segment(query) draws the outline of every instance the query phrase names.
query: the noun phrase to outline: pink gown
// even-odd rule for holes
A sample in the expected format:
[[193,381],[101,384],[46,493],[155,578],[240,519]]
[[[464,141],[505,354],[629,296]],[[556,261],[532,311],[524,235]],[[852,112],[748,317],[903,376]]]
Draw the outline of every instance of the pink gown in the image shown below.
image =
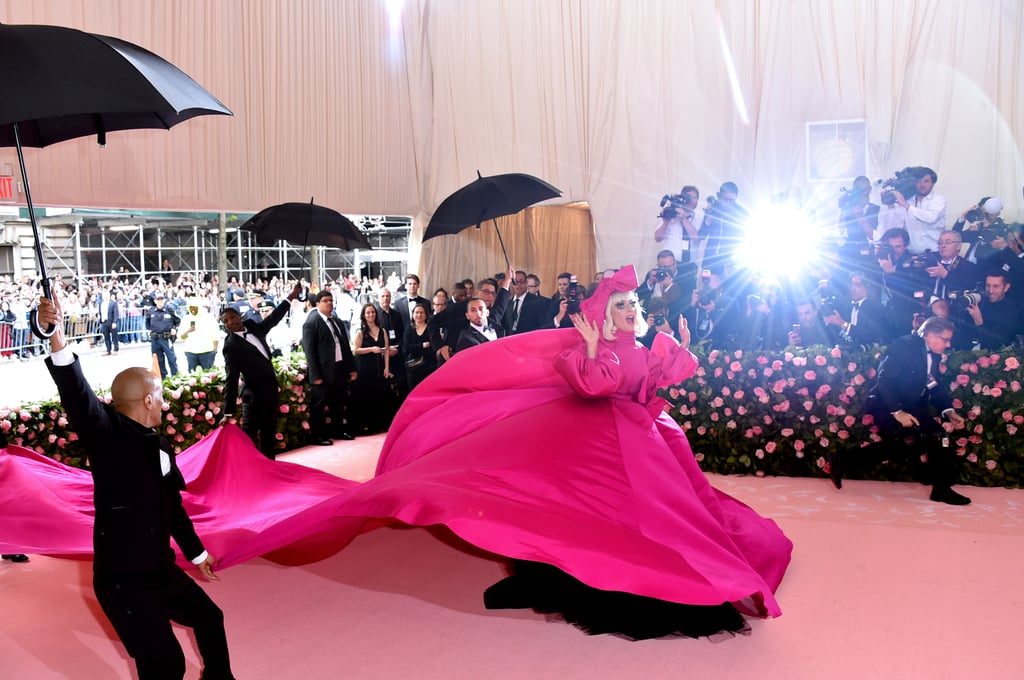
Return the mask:
[[[662,335],[650,351],[628,338],[602,343],[598,358],[588,359],[575,328],[522,334],[462,351],[415,389],[395,419],[385,443],[375,478],[361,485],[304,467],[264,459],[236,427],[219,430],[178,456],[188,487],[183,501],[205,546],[226,567],[262,554],[290,564],[320,559],[345,546],[358,533],[394,520],[417,526],[443,524],[477,547],[514,559],[550,564],[592,587],[693,605],[717,605],[727,601],[751,616],[778,616],[781,612],[774,595],[789,562],[792,545],[775,523],[710,485],[695,461],[682,429],[666,414],[656,390],[691,376],[697,365],[692,354]],[[75,555],[91,551],[91,482],[87,472],[67,468],[15,446],[0,454],[0,551]]]

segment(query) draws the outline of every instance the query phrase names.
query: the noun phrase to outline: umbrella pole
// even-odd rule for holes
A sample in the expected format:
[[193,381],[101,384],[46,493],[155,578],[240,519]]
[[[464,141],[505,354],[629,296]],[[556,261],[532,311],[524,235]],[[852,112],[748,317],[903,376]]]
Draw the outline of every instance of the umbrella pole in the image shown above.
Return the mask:
[[[22,145],[20,139],[18,123],[14,122],[12,126],[15,139],[18,158],[23,181],[29,215],[34,238],[34,247],[40,274],[43,297],[53,300],[50,283],[46,270],[41,244],[40,235],[35,215],[33,202],[31,197],[30,186],[25,164]],[[37,308],[33,308],[30,314],[30,325],[34,334],[42,340],[51,337],[56,330],[56,324],[44,329],[39,325],[37,315]]]
[[496,219],[492,218],[492,222],[496,231],[501,248],[506,262],[506,268],[511,269],[510,261],[497,224]]

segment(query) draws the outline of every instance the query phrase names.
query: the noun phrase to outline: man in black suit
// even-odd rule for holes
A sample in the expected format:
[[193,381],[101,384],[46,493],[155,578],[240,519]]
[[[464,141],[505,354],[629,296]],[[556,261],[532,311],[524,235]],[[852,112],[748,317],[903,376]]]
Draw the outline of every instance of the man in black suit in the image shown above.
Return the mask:
[[887,342],[892,336],[889,315],[884,306],[869,296],[868,280],[862,272],[854,272],[850,278],[849,289],[851,302],[844,312],[834,309],[823,315],[824,323],[839,328],[840,344],[865,348]]
[[467,304],[466,315],[469,324],[460,332],[456,347],[457,352],[501,337],[504,333],[488,325],[488,309],[483,299],[477,297],[469,300]]
[[221,315],[221,320],[227,331],[223,347],[226,374],[224,412],[221,424],[234,420],[239,378],[244,376],[244,386],[241,392],[242,400],[242,412],[241,429],[252,439],[264,456],[273,459],[275,455],[279,387],[276,373],[271,362],[271,351],[266,340],[268,332],[290,313],[290,301],[296,299],[303,289],[297,283],[286,299],[279,304],[271,315],[259,321],[243,320],[242,315],[232,307],[225,308]]
[[50,338],[51,355],[46,362],[69,420],[86,449],[93,479],[95,508],[93,586],[99,604],[136,664],[139,680],[183,678],[186,668],[184,655],[171,627],[171,620],[193,628],[204,666],[203,678],[232,679],[222,612],[201,587],[175,564],[175,555],[170,545],[170,537],[207,580],[219,580],[213,571],[216,559],[206,551],[182,505],[181,492],[186,486],[170,443],[153,429],[161,425],[163,393],[159,377],[141,367],[129,368],[118,374],[111,385],[112,404],[106,406],[96,397],[81,371],[80,363],[65,342],[61,325],[62,311],[59,305],[42,297],[38,310],[40,324],[54,324],[57,330]]
[[390,369],[398,389],[398,399],[403,401],[408,392],[406,373],[404,363],[401,358],[406,326],[401,315],[396,308],[392,306],[392,294],[389,289],[385,288],[378,293],[379,303],[377,310],[377,319],[382,329],[388,334],[389,344]]
[[[885,446],[877,445],[849,453],[830,456],[830,476],[836,487],[841,489],[841,478],[846,464],[872,462],[888,459],[892,455],[909,455],[915,460],[927,454],[927,468],[933,487],[930,500],[955,505],[967,505],[971,500],[951,489],[958,477],[955,452],[949,445],[949,435],[931,413],[930,404],[956,429],[964,428],[965,421],[955,410],[944,380],[939,372],[942,354],[950,348],[954,332],[954,324],[945,318],[933,317],[925,321],[916,334],[900,337],[889,346],[879,365],[877,381],[865,401],[865,410],[873,416]],[[905,440],[907,434],[915,434],[913,446],[907,446]]]
[[418,304],[422,304],[427,312],[429,317],[431,310],[431,305],[430,301],[419,295],[420,283],[419,277],[415,274],[407,274],[405,281],[406,294],[397,298],[394,302],[393,307],[399,314],[402,320],[404,328],[408,328],[411,324],[411,312]]
[[104,355],[111,355],[111,350],[116,354],[119,349],[119,308],[118,303],[119,291],[115,288],[111,288],[106,296],[101,300],[99,309],[100,313],[100,330],[106,350]]
[[526,271],[516,270],[512,282],[513,297],[506,306],[502,322],[506,335],[520,334],[538,329],[550,325],[550,321],[546,319],[548,303],[545,299],[539,296],[528,294],[528,281]]
[[[331,435],[341,440],[353,440],[353,435],[346,431],[343,418],[347,402],[349,383],[356,380],[356,365],[347,333],[333,312],[333,294],[329,291],[324,291],[315,298],[316,307],[308,315],[302,327],[302,346],[307,358],[308,373],[311,384],[310,423],[312,440],[319,445],[331,445]],[[331,428],[327,426],[327,411],[331,418]]]

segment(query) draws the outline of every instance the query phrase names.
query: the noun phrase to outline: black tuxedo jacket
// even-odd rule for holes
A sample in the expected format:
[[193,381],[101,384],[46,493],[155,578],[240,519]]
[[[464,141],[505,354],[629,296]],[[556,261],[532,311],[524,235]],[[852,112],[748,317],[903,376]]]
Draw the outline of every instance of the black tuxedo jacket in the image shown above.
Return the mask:
[[392,303],[391,308],[397,311],[402,320],[403,328],[407,328],[412,325],[410,313],[410,302],[423,305],[427,314],[428,320],[432,313],[432,307],[431,302],[421,296],[417,296],[411,299],[407,296],[403,296],[398,298]]
[[547,318],[548,300],[539,296],[527,294],[522,299],[518,323],[514,332],[513,327],[515,319],[513,312],[514,299],[508,300],[502,320],[502,324],[506,335],[519,334],[547,327],[552,324]]
[[342,323],[335,318],[337,330],[340,334],[340,342],[343,360],[340,368],[335,360],[335,340],[331,329],[321,317],[318,311],[314,309],[307,316],[302,328],[302,346],[307,358],[308,374],[311,384],[321,379],[325,385],[344,384],[348,379],[350,373],[356,371],[356,365],[348,336]]
[[[467,348],[488,342],[489,340],[486,336],[478,331],[471,325],[468,325],[465,329],[461,331],[457,342],[456,351],[461,351]],[[502,328],[494,328],[497,337],[503,337],[505,334]]]
[[929,376],[927,369],[927,353],[924,339],[916,335],[906,335],[892,342],[879,365],[876,384],[869,393],[867,406],[870,411],[884,410],[889,413],[901,410],[919,415],[929,401],[941,411],[953,407],[945,380],[938,378],[939,355],[933,355],[933,370],[937,384],[928,390]]
[[286,316],[290,308],[290,302],[286,300],[280,303],[269,317],[258,322],[247,320],[243,322],[247,332],[256,336],[265,348],[268,356],[264,355],[246,339],[232,332],[227,333],[223,347],[226,372],[224,414],[231,415],[235,414],[239,379],[243,375],[245,382],[244,390],[256,393],[278,395],[278,379],[270,359],[271,351],[266,341],[266,337],[270,330]]
[[[171,536],[189,560],[203,553],[203,546],[182,506],[180,491],[186,486],[169,443],[153,430],[118,413],[113,407],[100,402],[84,377],[78,360],[68,366],[57,366],[47,357],[47,367],[56,384],[70,423],[84,444],[94,482],[94,572],[106,574],[121,574],[150,572],[174,563],[174,553],[170,546]],[[169,475],[162,475],[159,452],[162,448],[169,453],[171,468]]]
[[106,305],[108,314],[107,319],[107,323],[119,323],[119,307],[116,300],[104,297],[100,304],[102,305]]
[[[866,346],[885,343],[892,337],[890,316],[888,312],[881,304],[870,298],[866,298],[861,302],[856,325],[851,325],[849,332],[850,342],[856,345],[862,345]],[[852,309],[846,309],[846,319],[852,319]]]

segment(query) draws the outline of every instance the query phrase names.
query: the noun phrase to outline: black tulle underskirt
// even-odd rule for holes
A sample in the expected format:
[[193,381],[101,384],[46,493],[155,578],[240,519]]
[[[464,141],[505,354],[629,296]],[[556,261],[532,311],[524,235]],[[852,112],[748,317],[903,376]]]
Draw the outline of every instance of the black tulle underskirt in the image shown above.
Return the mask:
[[736,633],[749,630],[743,616],[729,603],[708,606],[681,604],[623,592],[600,590],[586,585],[552,565],[525,561],[512,561],[511,575],[488,588],[483,596],[487,609],[532,609],[540,613],[560,617],[588,634],[612,634],[635,640],[677,636],[702,637],[724,632]]

